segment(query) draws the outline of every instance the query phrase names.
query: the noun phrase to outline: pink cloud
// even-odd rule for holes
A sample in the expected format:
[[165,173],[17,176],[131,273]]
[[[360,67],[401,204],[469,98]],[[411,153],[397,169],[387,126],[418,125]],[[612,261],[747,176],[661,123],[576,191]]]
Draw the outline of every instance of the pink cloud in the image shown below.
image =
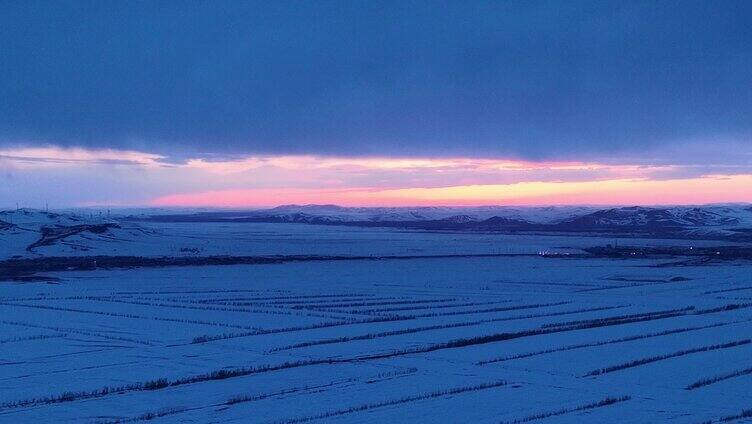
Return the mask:
[[151,203],[155,206],[260,207],[291,203],[303,204],[318,203],[331,203],[350,206],[484,205],[540,205],[595,204],[606,205],[695,204],[729,202],[752,202],[752,175],[736,175],[732,176],[712,176],[688,179],[664,180],[657,181],[628,179],[576,182],[528,182],[500,185],[478,185],[431,188],[376,189],[353,188],[338,190],[300,189],[261,189],[227,190],[169,195],[158,198]]
[[[285,203],[333,203],[345,205],[469,205],[620,204],[663,204],[727,202],[752,202],[752,169],[743,166],[718,168],[713,165],[629,164],[607,164],[591,162],[555,161],[538,162],[487,158],[432,158],[338,157],[303,155],[256,155],[217,160],[198,157],[179,163],[167,163],[164,156],[136,151],[71,149],[51,146],[40,148],[0,149],[0,170],[15,182],[0,187],[0,200],[48,199],[52,195],[55,202],[82,205],[108,204],[129,205],[231,207],[273,206]],[[58,190],[53,193],[44,192],[60,186],[73,187],[77,190]]]

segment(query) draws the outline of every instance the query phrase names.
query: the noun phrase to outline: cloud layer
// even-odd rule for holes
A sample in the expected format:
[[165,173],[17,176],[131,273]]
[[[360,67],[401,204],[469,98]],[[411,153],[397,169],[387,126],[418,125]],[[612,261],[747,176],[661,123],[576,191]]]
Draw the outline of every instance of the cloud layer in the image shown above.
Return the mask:
[[692,203],[751,201],[752,133],[752,1],[510,1],[416,2],[394,1],[103,2],[79,1],[5,3],[0,20],[0,205],[159,205],[262,206],[283,203],[408,204]]
[[[0,13],[0,44],[4,53],[0,86],[0,142],[7,147],[53,145],[151,152],[176,160],[213,154],[240,154],[399,157],[483,157],[567,161],[611,161],[613,156],[635,156],[635,161],[669,159],[666,152],[696,141],[707,151],[729,151],[735,146],[751,149],[752,119],[752,2],[734,0],[721,2],[674,1],[594,2],[535,1],[531,2],[188,2],[12,2]],[[703,158],[696,154],[685,159],[697,163]]]
[[528,161],[468,158],[362,157],[343,157],[300,155],[264,155],[225,157],[198,157],[176,162],[160,155],[135,151],[72,149],[49,147],[0,149],[0,191],[1,207],[20,205],[39,207],[48,203],[56,207],[81,206],[187,206],[254,207],[293,203],[335,203],[345,205],[481,205],[504,204],[529,205],[556,204],[646,204],[738,202],[752,202],[752,169],[748,166],[723,164],[655,164],[558,161]]

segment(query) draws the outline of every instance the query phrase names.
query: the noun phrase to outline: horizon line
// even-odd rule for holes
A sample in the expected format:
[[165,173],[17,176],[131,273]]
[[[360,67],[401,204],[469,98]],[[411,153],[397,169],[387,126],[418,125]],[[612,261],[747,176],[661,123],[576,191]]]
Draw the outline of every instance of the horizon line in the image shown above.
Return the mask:
[[676,208],[738,206],[752,206],[752,202],[719,202],[675,204],[634,204],[630,203],[620,204],[560,204],[538,205],[506,205],[502,204],[486,205],[436,205],[392,206],[387,205],[379,206],[345,206],[337,204],[281,204],[274,206],[245,206],[241,207],[221,206],[170,206],[136,205],[131,206],[115,205],[91,205],[58,207],[8,206],[0,207],[0,212],[8,212],[25,210],[47,212],[83,210],[109,210],[113,211],[122,210],[202,210],[245,211],[256,211],[269,210],[287,207],[294,208],[326,207],[348,209],[472,209],[489,208],[530,209],[563,208],[602,208],[606,209],[627,208]]

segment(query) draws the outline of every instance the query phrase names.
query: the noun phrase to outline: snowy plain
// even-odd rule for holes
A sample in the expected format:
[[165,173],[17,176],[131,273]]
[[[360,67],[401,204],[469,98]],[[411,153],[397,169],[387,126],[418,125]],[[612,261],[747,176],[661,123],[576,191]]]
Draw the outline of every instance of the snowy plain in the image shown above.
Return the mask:
[[[101,234],[85,232],[28,251],[35,238],[34,227],[49,218],[32,212],[2,233],[2,258],[89,255],[319,255],[406,256],[496,254],[530,254],[518,256],[343,260],[250,265],[78,270],[46,273],[58,280],[46,282],[0,282],[0,422],[227,422],[292,423],[315,422],[358,423],[405,422],[552,423],[749,422],[752,405],[752,263],[743,260],[700,265],[673,265],[670,259],[551,258],[535,254],[542,251],[576,252],[583,247],[624,241],[594,237],[450,233],[294,224],[238,223],[121,223]],[[629,245],[713,245],[716,241],[629,239]],[[110,222],[106,217],[89,217],[86,226]]]

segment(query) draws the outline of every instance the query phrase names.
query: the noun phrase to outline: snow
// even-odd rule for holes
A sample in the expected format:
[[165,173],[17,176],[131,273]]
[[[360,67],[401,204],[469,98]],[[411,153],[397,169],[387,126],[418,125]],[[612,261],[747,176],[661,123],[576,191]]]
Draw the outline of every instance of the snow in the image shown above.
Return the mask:
[[[494,217],[520,220],[531,223],[546,224],[558,223],[599,211],[618,211],[629,217],[636,215],[645,223],[646,213],[665,211],[666,216],[686,225],[735,226],[752,226],[752,209],[751,205],[738,205],[722,205],[606,208],[591,206],[509,207],[502,206],[456,207],[345,207],[333,205],[288,205],[267,209],[243,211],[224,211],[236,218],[266,216],[286,217],[305,216],[332,222],[367,222],[444,220],[460,217],[464,220],[482,221]],[[164,210],[146,210],[142,211],[131,211],[133,215],[150,216],[171,213]],[[208,212],[204,210],[180,210],[182,214]]]
[[[577,252],[581,248],[618,242],[614,236],[591,234],[517,236],[491,232],[478,233],[457,231],[437,232],[393,229],[389,228],[280,223],[216,222],[161,222],[137,221],[118,213],[96,212],[50,212],[23,209],[0,212],[0,234],[0,259],[15,257],[118,255],[143,256],[274,255],[398,255],[536,253],[540,251],[561,252]],[[463,208],[464,214],[458,215],[458,208],[419,208],[420,212],[397,208],[335,208],[341,212],[330,219],[347,220],[382,219],[386,210],[398,210],[401,218],[407,219],[406,214],[420,215],[426,219],[448,219],[457,222],[468,222],[499,213],[500,208]],[[747,225],[745,212],[752,217],[752,211],[739,207],[708,207],[700,211],[677,209],[665,213],[686,218],[688,212],[693,218],[709,215],[707,224],[687,231],[687,237],[717,238],[719,229],[715,226],[720,220],[714,211],[722,209],[724,220],[733,218],[739,221],[734,227]],[[545,211],[548,220],[583,213],[585,208],[548,208],[522,209],[506,208],[507,215],[530,221],[541,220]],[[652,238],[628,238],[629,245],[691,245],[698,246],[735,243],[709,240],[664,240]],[[50,228],[58,230],[69,228],[79,229],[70,234],[41,245],[35,245]],[[332,211],[331,206],[306,207],[308,211]],[[100,233],[86,228],[107,225]],[[639,213],[626,218],[632,223],[641,217]],[[286,210],[293,207],[279,207]]]
[[496,216],[514,219],[519,219],[534,223],[541,223],[558,222],[585,213],[597,210],[593,207],[516,207],[494,206],[465,207],[344,207],[333,205],[286,205],[270,209],[253,211],[247,216],[257,216],[261,214],[281,216],[290,216],[298,214],[327,219],[333,221],[355,222],[360,221],[380,222],[387,221],[415,221],[448,219],[459,216],[464,216],[478,221],[483,220]]
[[[685,388],[695,381],[748,368],[752,344],[686,354],[588,378],[587,372],[632,361],[750,338],[752,325],[752,263],[739,261],[705,266],[657,266],[669,260],[639,259],[549,258],[534,256],[430,258],[304,262],[279,264],[119,269],[48,273],[60,281],[49,283],[0,282],[0,422],[124,422],[151,419],[158,422],[338,422],[463,422],[498,423],[580,407],[611,397],[631,397],[612,405],[568,412],[531,422],[654,422],[697,423],[735,415],[750,407],[749,387],[752,375],[742,375],[689,391]],[[331,254],[386,255],[503,252],[534,253],[544,248],[570,251],[612,240],[597,237],[440,233],[295,224],[145,223],[95,215],[49,215],[35,210],[0,214],[15,227],[1,231],[3,255],[41,256],[109,254],[173,255],[242,254]],[[44,226],[109,224],[118,224],[103,234],[81,233],[61,242],[27,251]],[[180,380],[209,373],[288,363],[278,369],[179,384]],[[447,346],[453,340],[549,329],[556,323],[562,331],[531,333],[526,336]],[[664,245],[715,243],[710,241],[633,239],[629,244]],[[172,385],[151,390],[132,388],[162,378]],[[479,362],[548,350],[552,352],[485,364]],[[121,389],[88,398],[82,394],[105,387]],[[575,327],[567,322],[597,320],[604,325]],[[68,393],[57,401],[13,404]],[[646,319],[628,321],[637,313]]]

